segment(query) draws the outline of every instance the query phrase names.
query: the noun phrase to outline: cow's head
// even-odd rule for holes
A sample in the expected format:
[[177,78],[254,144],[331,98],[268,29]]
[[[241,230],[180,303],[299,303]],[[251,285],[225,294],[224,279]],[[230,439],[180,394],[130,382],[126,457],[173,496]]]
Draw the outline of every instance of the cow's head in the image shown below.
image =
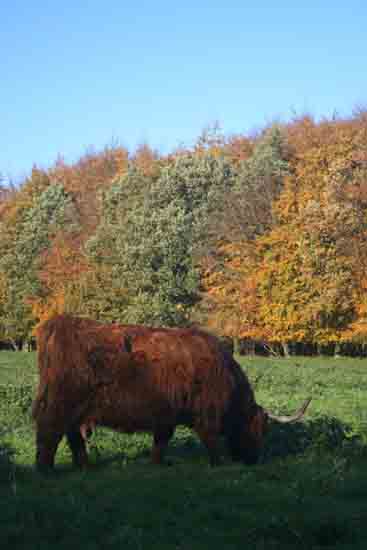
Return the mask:
[[254,464],[258,462],[269,423],[269,419],[271,419],[281,423],[293,423],[298,421],[303,417],[312,398],[308,398],[297,412],[290,416],[280,415],[276,415],[258,405],[255,406],[244,432],[243,436],[242,453],[242,457],[245,463],[250,464]]

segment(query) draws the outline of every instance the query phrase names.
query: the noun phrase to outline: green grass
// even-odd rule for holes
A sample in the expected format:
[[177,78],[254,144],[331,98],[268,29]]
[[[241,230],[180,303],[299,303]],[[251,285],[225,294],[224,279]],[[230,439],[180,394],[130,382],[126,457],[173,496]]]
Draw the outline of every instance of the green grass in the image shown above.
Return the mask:
[[[34,385],[35,354],[9,353],[1,352],[0,357],[0,387],[11,387],[0,404],[0,547],[32,549],[84,549],[111,548],[204,550],[210,547],[214,549],[278,549],[367,548],[367,360],[311,358],[271,359],[240,359],[255,387],[258,402],[278,413],[293,412],[309,394],[313,397],[305,422],[290,426],[274,425],[267,439],[261,463],[253,468],[232,464],[225,455],[222,467],[209,468],[206,453],[194,435],[187,429],[179,429],[169,448],[170,468],[150,465],[149,452],[151,440],[149,435],[129,436],[99,429],[89,444],[93,468],[88,472],[77,472],[72,469],[69,451],[63,442],[58,452],[56,473],[46,479],[34,471],[34,433],[29,413],[31,385]],[[17,388],[26,387],[24,394],[17,392]]]
[[36,354],[34,353],[0,351],[0,384],[14,384],[19,385],[25,382],[30,382],[34,383],[36,380],[37,369],[36,368]]

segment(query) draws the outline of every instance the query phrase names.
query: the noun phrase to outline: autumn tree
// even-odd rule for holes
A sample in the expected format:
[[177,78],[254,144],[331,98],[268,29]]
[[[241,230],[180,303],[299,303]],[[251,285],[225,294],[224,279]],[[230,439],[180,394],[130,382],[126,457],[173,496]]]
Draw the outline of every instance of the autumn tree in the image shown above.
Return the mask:
[[[273,209],[273,202],[282,191],[285,178],[289,172],[287,157],[287,142],[280,127],[275,126],[268,129],[254,146],[252,155],[238,164],[234,172],[233,185],[222,194],[219,208],[212,218],[214,239],[209,256],[202,258],[203,270],[203,278],[202,283],[205,290],[205,299],[202,305],[202,313],[211,327],[232,336],[239,336],[246,326],[249,331],[254,325],[251,311],[257,307],[252,297],[253,282],[249,275],[249,269],[253,262],[254,250],[252,242],[275,224],[276,216]],[[248,286],[247,290],[243,287],[245,279]],[[246,298],[246,304],[238,305]]]
[[24,183],[19,190],[15,191],[3,204],[0,222],[0,276],[2,291],[2,302],[0,310],[0,325],[5,338],[17,347],[19,342],[26,337],[29,333],[32,322],[32,315],[30,307],[23,300],[24,294],[20,278],[28,266],[20,263],[16,253],[18,240],[22,238],[22,229],[27,213],[34,204],[38,197],[49,185],[49,178],[45,172],[34,167],[30,176]]
[[311,126],[307,125],[307,147],[302,153],[300,149],[291,162],[292,168],[281,193],[273,208],[275,222],[270,230],[259,236],[254,243],[254,253],[245,266],[241,261],[234,267],[236,272],[243,275],[243,283],[236,288],[239,297],[238,306],[246,317],[248,304],[246,300],[249,283],[253,288],[255,308],[250,331],[244,323],[239,334],[282,344],[286,353],[289,344],[293,342],[315,343],[319,346],[334,345],[343,341],[347,330],[358,314],[355,299],[359,286],[356,267],[365,256],[366,210],[353,196],[359,186],[356,172],[353,168],[354,159],[360,147],[358,128],[336,123],[328,124],[328,129],[320,140],[320,128],[316,127],[314,139],[310,138]]
[[42,291],[33,294],[30,298],[33,315],[39,319],[45,319],[57,312],[67,312],[75,314],[84,314],[86,310],[86,279],[89,274],[89,268],[84,249],[85,243],[93,234],[100,221],[102,203],[101,194],[110,188],[114,180],[126,172],[128,159],[128,152],[120,146],[114,145],[99,151],[89,150],[75,163],[68,165],[60,158],[48,172],[48,176],[53,183],[61,186],[72,200],[74,224],[70,218],[64,226],[60,225],[50,239],[49,246],[41,252],[38,263],[40,287]]
[[137,146],[134,152],[130,157],[130,163],[140,172],[144,175],[150,177],[155,178],[159,177],[161,169],[161,160],[158,152],[153,149],[146,143],[142,143]]
[[74,204],[77,211],[80,222],[81,230],[85,237],[84,241],[89,238],[99,223],[100,215],[100,208],[101,204],[99,198],[101,193],[110,187],[115,179],[120,177],[127,171],[128,161],[128,152],[125,148],[118,146],[107,147],[100,151],[89,150],[76,162],[72,164],[66,164],[61,157],[50,170],[48,175],[53,182],[61,184],[69,195],[73,197]]
[[361,109],[351,117],[317,121],[308,115],[266,129],[256,135],[226,138],[217,123],[204,129],[193,148],[182,148],[164,157],[143,143],[130,155],[123,147],[111,146],[100,152],[90,151],[74,164],[68,166],[61,158],[46,172],[35,167],[23,184],[16,188],[0,184],[0,336],[17,346],[28,338],[35,323],[61,311],[114,321],[136,322],[159,325],[181,325],[195,321],[235,338],[259,340],[286,350],[298,341],[311,346],[335,348],[346,343],[365,345],[367,334],[367,148],[367,115]]
[[[14,206],[8,212],[1,225],[0,230],[2,237],[0,244],[0,274],[2,279],[4,300],[2,306],[2,316],[1,323],[5,328],[8,338],[14,341],[28,339],[34,319],[29,301],[31,297],[42,293],[42,287],[39,277],[40,260],[42,252],[50,246],[52,234],[58,228],[67,226],[68,230],[72,230],[75,219],[72,201],[66,194],[62,186],[50,183],[47,176],[42,173],[34,171],[31,178],[20,193]],[[14,218],[17,222],[13,226]]]

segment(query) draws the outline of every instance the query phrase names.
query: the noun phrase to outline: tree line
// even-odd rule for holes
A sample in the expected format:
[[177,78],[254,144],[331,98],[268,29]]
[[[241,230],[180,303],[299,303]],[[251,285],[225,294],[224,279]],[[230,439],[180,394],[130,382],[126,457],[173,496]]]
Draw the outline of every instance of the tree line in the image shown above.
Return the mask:
[[86,153],[78,162],[70,165],[60,159],[47,171],[34,167],[30,175],[18,187],[0,186],[0,342],[18,348],[30,344],[35,325],[57,313],[66,312],[107,321],[169,326],[198,324],[229,338],[248,351],[259,349],[272,353],[312,353],[321,352],[365,354],[367,341],[366,248],[367,200],[367,112],[360,110],[350,117],[315,120],[310,116],[302,116],[286,123],[274,124],[251,135],[224,136],[216,126],[205,130],[194,145],[163,156],[144,143],[131,153],[119,146],[107,147],[103,151]]

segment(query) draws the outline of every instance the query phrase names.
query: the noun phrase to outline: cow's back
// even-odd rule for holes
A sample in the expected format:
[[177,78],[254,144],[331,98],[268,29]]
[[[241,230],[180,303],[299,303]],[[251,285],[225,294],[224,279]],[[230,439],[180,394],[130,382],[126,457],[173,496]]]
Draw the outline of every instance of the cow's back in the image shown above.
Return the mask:
[[183,413],[191,414],[195,417],[200,417],[204,423],[216,420],[208,417],[215,411],[219,423],[230,405],[237,381],[231,360],[228,354],[217,338],[201,330],[195,329],[163,328],[154,328],[124,325],[120,327],[121,333],[129,339],[132,351],[144,354],[147,367],[151,372],[153,383],[169,401],[171,405],[179,414]]

